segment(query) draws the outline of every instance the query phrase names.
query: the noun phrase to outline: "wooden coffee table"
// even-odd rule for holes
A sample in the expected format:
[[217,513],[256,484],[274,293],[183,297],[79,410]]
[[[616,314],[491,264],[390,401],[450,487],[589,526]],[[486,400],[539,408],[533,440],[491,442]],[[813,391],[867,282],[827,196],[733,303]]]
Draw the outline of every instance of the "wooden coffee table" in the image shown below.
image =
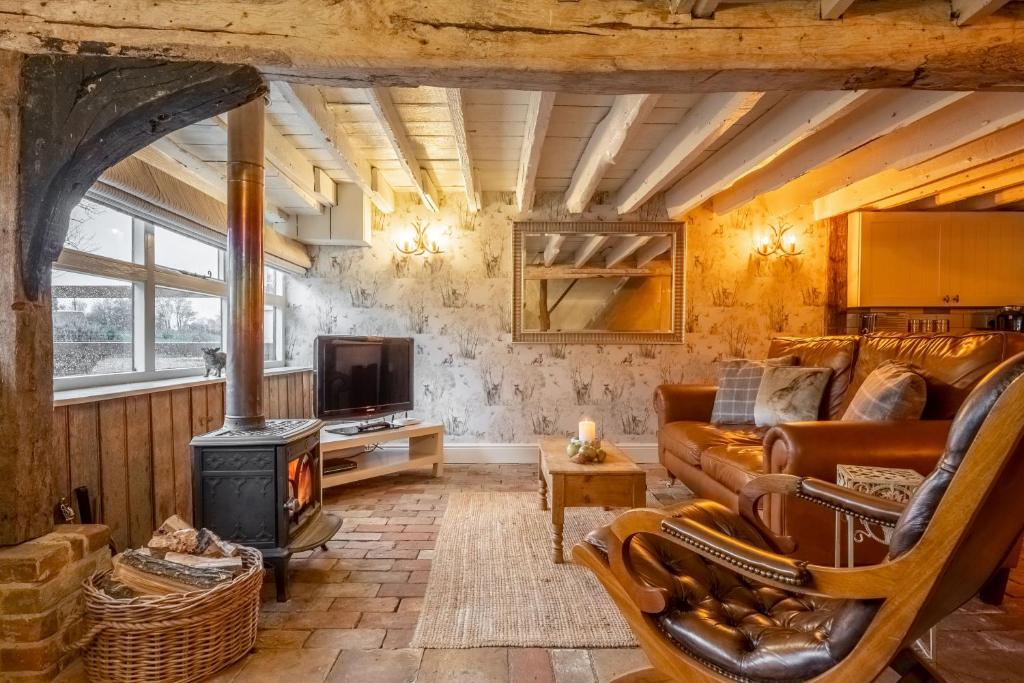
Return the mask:
[[607,440],[602,441],[607,457],[603,463],[576,464],[570,461],[566,453],[567,438],[553,438],[541,441],[539,464],[539,493],[542,511],[549,509],[548,493],[550,495],[552,550],[552,561],[557,564],[563,563],[563,535],[564,509],[571,507],[644,507],[646,502],[646,477],[644,472],[616,446]]

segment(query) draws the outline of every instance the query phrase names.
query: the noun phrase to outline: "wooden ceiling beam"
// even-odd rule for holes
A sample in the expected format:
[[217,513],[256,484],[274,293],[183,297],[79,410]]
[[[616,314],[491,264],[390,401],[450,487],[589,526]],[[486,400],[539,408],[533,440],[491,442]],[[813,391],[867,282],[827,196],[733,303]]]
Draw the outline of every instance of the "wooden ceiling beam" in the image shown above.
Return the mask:
[[762,93],[716,93],[704,96],[665,137],[617,192],[615,202],[617,213],[623,214],[635,211],[655,194],[663,189],[681,173],[692,165],[700,155],[750,110],[761,99]]
[[1024,184],[1020,184],[993,192],[982,196],[971,198],[957,205],[957,209],[978,211],[998,209],[1004,206],[1011,205],[1024,201]]
[[652,239],[652,236],[634,235],[625,236],[607,253],[604,264],[606,268],[613,268],[646,244]]
[[[577,267],[561,264],[550,267],[531,265],[523,266],[523,280],[569,280],[603,278],[654,277],[672,276],[671,264],[661,261],[651,263],[644,267],[622,267],[610,268],[597,266],[585,267]],[[548,312],[553,312],[553,306]]]
[[517,210],[521,214],[532,210],[535,195],[535,181],[542,151],[555,100],[555,93],[549,92],[537,91],[531,93],[524,128],[523,139],[517,175],[516,196]]
[[468,208],[471,212],[476,213],[481,209],[481,194],[474,168],[470,144],[465,121],[465,108],[461,90],[456,88],[445,88],[445,96],[451,118],[452,125],[454,132],[456,147],[459,157],[459,163],[463,178]]
[[313,86],[278,81],[271,83],[271,91],[286,101],[294,113],[302,122],[319,147],[327,152],[338,165],[342,167],[351,182],[355,183],[377,208],[384,213],[392,213],[395,207],[393,193],[378,190],[378,184],[374,182],[374,173],[370,165],[353,147],[329,107],[321,91]]
[[543,255],[543,262],[544,266],[549,267],[553,265],[559,254],[562,246],[567,236],[563,234],[553,234],[547,236],[547,240]]
[[714,14],[718,7],[720,0],[695,0],[691,10],[691,16],[695,18],[708,19],[713,18]]
[[383,87],[373,87],[365,90],[371,108],[391,145],[400,165],[408,176],[412,185],[426,207],[433,212],[439,212],[440,198],[428,174],[421,166],[400,115],[388,89]]
[[636,252],[636,265],[639,269],[645,266],[653,260],[670,249],[672,245],[673,241],[672,237],[666,236],[661,236],[653,239],[646,244]]
[[1010,0],[951,0],[952,10],[952,14],[954,21],[957,26],[962,26],[973,23],[980,19],[989,16],[997,11],[1006,4]]
[[573,257],[573,265],[577,268],[581,268],[602,248],[603,248],[610,238],[608,235],[592,235],[578,248]]
[[727,145],[669,189],[665,194],[666,208],[670,217],[680,217],[749,173],[757,169],[794,144],[828,125],[860,104],[866,95],[865,91],[824,91],[801,94],[768,112],[753,125],[743,130]]
[[608,112],[595,129],[577,164],[565,196],[565,206],[570,213],[580,213],[585,210],[608,169],[615,164],[628,141],[635,135],[659,99],[658,95],[639,94],[635,95],[621,95],[617,97]]
[[935,194],[934,198],[936,206],[944,206],[985,194],[1020,185],[1024,182],[1024,165],[977,180],[963,184]]
[[1024,32],[1024,7],[1010,2],[997,15],[964,31],[950,20],[950,0],[876,0],[863,12],[848,12],[841,22],[808,20],[807,4],[796,2],[729,6],[729,21],[708,31],[708,23],[667,12],[663,3],[614,0],[595,2],[555,2],[544,0],[508,2],[379,0],[369,3],[292,0],[248,4],[240,14],[236,0],[207,0],[199,13],[191,0],[151,2],[45,2],[41,0],[0,0],[0,14],[4,19],[0,48],[29,53],[47,52],[128,54],[170,60],[194,60],[254,65],[271,80],[297,80],[346,87],[366,87],[370,84],[417,85],[610,93],[723,92],[770,90],[837,90],[850,87],[946,89],[1024,88],[1024,42],[1007,38]]
[[[975,93],[909,127],[873,142],[815,172],[806,184],[802,178],[791,185],[810,184],[812,188],[800,188],[799,192],[809,194],[800,204],[812,199],[816,218],[820,220],[850,212],[889,197],[985,163],[982,159],[995,160],[1012,154],[1018,149],[1020,129],[1015,126],[1007,141],[1010,146],[1000,146],[982,142],[969,149],[966,145],[1024,120],[1024,95],[1016,93]],[[922,168],[910,169],[922,163]]]
[[[960,172],[943,176],[926,181],[932,174],[922,174],[918,176],[917,185],[908,190],[882,198],[863,208],[875,210],[885,210],[903,206],[934,197],[938,194],[966,184],[969,184],[1024,165],[1024,153],[1018,153],[986,163],[981,163]],[[907,175],[912,175],[914,168],[906,170]],[[929,202],[935,207],[935,202]]]
[[822,20],[835,20],[840,19],[849,8],[853,4],[854,0],[819,0],[819,15]]
[[[218,170],[176,142],[172,134],[156,140],[147,147],[135,153],[136,157],[175,178],[226,204],[227,200],[227,180]],[[265,219],[268,223],[279,224],[288,223],[289,215],[266,197],[264,199]]]
[[929,92],[911,91],[897,92],[881,91],[863,106],[855,116],[846,117],[789,149],[764,168],[748,175],[714,198],[714,212],[721,215],[736,209],[764,194],[777,189],[818,167],[834,160],[874,140],[911,124],[967,96],[969,92]]

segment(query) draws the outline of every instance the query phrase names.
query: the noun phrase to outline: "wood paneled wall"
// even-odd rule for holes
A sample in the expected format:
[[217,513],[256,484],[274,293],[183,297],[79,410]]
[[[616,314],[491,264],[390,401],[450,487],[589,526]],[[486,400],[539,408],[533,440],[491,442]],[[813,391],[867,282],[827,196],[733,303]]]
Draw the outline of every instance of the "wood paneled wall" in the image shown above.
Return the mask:
[[[173,513],[192,520],[192,471],[189,444],[191,437],[221,427],[224,413],[224,382],[189,387],[155,390],[149,393],[54,407],[54,442],[53,446],[55,501],[63,496],[73,505],[72,492],[78,486],[87,486],[99,521],[111,527],[111,537],[119,549],[144,545],[155,527]],[[313,376],[310,370],[270,375],[264,378],[264,405],[268,418],[297,418],[313,416]]]

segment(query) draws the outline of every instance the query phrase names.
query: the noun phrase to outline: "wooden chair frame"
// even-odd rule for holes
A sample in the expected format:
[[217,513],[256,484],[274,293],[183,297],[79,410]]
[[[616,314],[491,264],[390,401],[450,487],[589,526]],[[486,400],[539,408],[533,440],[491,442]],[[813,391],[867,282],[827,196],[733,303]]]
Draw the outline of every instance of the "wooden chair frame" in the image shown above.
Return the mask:
[[[760,583],[791,592],[843,599],[881,599],[885,600],[854,650],[834,667],[810,680],[816,683],[860,683],[873,679],[899,660],[909,645],[933,624],[918,623],[918,616],[952,557],[977,518],[982,504],[1017,448],[1024,419],[1024,376],[1013,381],[997,400],[975,438],[919,542],[897,559],[866,567],[848,568],[806,565],[811,580],[797,587],[748,571],[719,556],[688,545],[662,532],[661,523],[670,516],[654,508],[628,511],[611,524],[612,538],[607,561],[594,547],[584,542],[573,547],[574,561],[593,570],[634,631],[654,667],[625,675],[614,683],[673,681],[689,683],[735,683],[735,678],[713,670],[685,654],[663,635],[654,616],[664,608],[668,597],[666,590],[646,584],[631,568],[628,545],[637,534],[654,535]],[[783,492],[792,488],[785,476],[771,475],[754,480],[762,483],[756,497],[768,492]]]

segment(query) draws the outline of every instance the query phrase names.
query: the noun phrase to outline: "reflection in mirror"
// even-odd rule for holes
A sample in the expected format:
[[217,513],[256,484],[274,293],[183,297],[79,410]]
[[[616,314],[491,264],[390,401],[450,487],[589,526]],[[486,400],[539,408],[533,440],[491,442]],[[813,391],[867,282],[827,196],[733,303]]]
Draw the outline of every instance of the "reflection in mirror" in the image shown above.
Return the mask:
[[616,335],[654,335],[649,341],[675,341],[677,308],[676,253],[676,232],[666,232],[666,226],[631,232],[625,225],[619,233],[616,226],[597,224],[603,232],[530,232],[524,229],[517,237],[516,272],[519,308],[515,317],[517,338],[521,341],[538,341],[558,335],[571,335],[571,340],[599,343],[617,340]]

